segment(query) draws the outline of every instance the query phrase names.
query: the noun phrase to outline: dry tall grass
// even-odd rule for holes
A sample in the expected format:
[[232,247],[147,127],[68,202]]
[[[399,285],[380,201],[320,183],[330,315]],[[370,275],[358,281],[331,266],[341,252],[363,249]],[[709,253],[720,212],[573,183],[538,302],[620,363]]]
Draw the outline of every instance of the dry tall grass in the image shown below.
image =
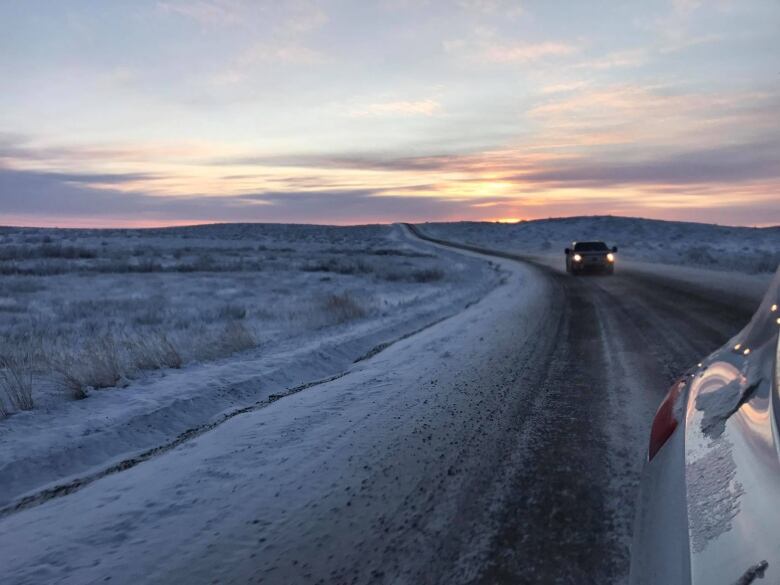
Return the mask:
[[335,323],[342,323],[364,317],[367,312],[360,302],[353,296],[347,293],[341,294],[333,294],[326,297],[323,304],[325,310],[334,317]]
[[238,321],[231,321],[226,324],[224,329],[220,336],[218,343],[221,351],[224,355],[228,355],[249,349],[256,346],[257,342],[252,334],[242,322]]
[[46,230],[0,227],[0,356],[6,355],[5,346],[31,352],[23,358],[7,356],[0,364],[0,415],[32,407],[33,392],[37,403],[48,404],[50,392],[85,398],[92,389],[122,386],[143,372],[218,359],[268,343],[381,314],[384,309],[374,293],[390,285],[393,299],[418,296],[407,286],[450,279],[450,269],[436,256],[397,246],[388,227],[328,228],[313,226],[234,225],[158,230]]
[[115,386],[122,376],[122,370],[119,352],[115,339],[107,333],[88,342],[84,350],[78,354],[74,354],[61,348],[50,356],[50,367],[58,375],[63,386],[68,389],[74,398],[81,399],[86,397],[90,389],[105,388]]
[[139,370],[151,370],[163,368],[181,368],[183,361],[180,353],[164,332],[160,331],[146,335],[137,335],[125,341],[128,354],[133,366]]
[[[0,417],[8,414],[10,410],[30,410],[34,406],[32,394],[34,359],[32,351],[27,348],[23,348],[0,356],[0,392],[4,395],[0,397]],[[7,402],[8,408],[3,405]]]

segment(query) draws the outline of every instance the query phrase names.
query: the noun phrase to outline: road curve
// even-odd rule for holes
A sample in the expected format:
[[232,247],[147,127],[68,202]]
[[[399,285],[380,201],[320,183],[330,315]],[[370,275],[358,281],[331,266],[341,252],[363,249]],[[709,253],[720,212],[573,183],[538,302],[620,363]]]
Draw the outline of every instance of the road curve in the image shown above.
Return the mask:
[[357,365],[349,375],[277,401],[263,410],[244,414],[148,462],[97,481],[80,491],[0,520],[0,581],[4,583],[254,583],[621,583],[626,577],[634,496],[651,415],[673,377],[730,337],[749,317],[747,312],[666,282],[660,287],[645,278],[622,273],[610,278],[572,278],[553,269],[492,255],[505,273],[505,283],[477,304]]
[[495,541],[489,562],[478,583],[620,583],[626,581],[635,496],[652,416],[670,383],[686,369],[725,342],[751,319],[751,304],[723,298],[686,283],[633,270],[620,270],[613,276],[572,277],[563,271],[528,257],[429,237],[412,225],[408,227],[418,237],[437,244],[533,264],[551,286],[552,304],[556,309],[558,337],[552,349],[550,366],[537,384],[544,397],[525,431],[541,438],[533,452],[516,472],[515,490],[505,509],[500,540]]

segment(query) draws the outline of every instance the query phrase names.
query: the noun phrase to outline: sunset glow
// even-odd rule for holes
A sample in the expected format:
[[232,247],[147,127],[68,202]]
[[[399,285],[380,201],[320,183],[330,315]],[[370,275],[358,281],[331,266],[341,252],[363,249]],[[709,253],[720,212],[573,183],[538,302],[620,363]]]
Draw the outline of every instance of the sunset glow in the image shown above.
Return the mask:
[[478,0],[420,3],[396,0],[336,3],[315,1],[183,0],[101,3],[81,1],[5,3],[0,9],[0,66],[7,90],[0,92],[0,224],[82,226],[141,226],[230,221],[342,223],[509,218],[610,214],[748,225],[780,224],[780,54],[776,49],[780,5],[770,0],[579,4]]

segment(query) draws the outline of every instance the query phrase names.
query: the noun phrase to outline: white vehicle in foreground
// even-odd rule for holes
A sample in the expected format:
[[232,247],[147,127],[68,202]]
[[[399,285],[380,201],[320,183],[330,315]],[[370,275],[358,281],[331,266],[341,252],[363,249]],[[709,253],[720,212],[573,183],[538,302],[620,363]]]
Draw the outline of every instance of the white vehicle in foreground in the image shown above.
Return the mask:
[[725,346],[711,354],[672,386],[653,420],[647,463],[643,473],[634,534],[630,581],[632,585],[748,585],[756,581],[769,584],[780,583],[780,385],[778,333],[780,325],[780,269],[751,322]]

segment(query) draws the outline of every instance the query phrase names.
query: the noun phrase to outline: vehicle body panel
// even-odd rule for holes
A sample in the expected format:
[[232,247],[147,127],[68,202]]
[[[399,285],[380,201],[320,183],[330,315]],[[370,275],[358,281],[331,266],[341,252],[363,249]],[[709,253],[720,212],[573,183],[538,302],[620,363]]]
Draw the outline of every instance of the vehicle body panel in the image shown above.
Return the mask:
[[[780,319],[780,270],[749,326],[689,372],[686,391],[679,398],[680,424],[669,440],[645,466],[637,509],[631,569],[631,583],[636,585],[654,583],[710,585],[748,583],[763,575],[771,582],[777,582],[780,575],[780,442],[778,438],[778,363]],[[689,575],[668,569],[680,563],[680,554],[688,557]],[[685,501],[685,509],[681,511],[675,502]]]
[[[634,543],[641,543],[641,547],[634,544],[631,556],[632,585],[650,585],[688,583],[690,579],[690,560],[688,541],[687,503],[685,497],[684,433],[675,432],[653,461],[653,467],[646,466],[642,473],[639,501],[635,526]],[[661,529],[665,533],[665,538],[656,538]],[[653,542],[653,546],[644,546],[645,542]]]

